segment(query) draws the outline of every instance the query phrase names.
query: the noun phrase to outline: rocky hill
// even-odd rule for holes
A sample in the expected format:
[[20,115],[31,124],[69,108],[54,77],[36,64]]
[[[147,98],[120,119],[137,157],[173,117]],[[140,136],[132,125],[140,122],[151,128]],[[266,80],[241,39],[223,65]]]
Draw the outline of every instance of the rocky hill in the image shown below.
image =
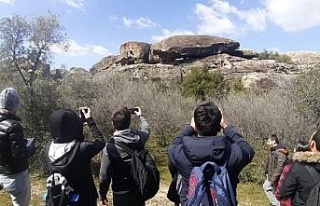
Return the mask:
[[[226,38],[213,36],[195,35],[180,35],[170,37],[154,44],[150,44],[143,42],[126,42],[120,46],[120,55],[107,56],[90,68],[90,73],[83,69],[75,68],[71,69],[70,74],[77,75],[87,73],[85,78],[90,78],[102,80],[108,76],[120,73],[126,74],[133,79],[143,80],[160,81],[159,80],[180,82],[187,73],[194,67],[208,67],[211,71],[220,70],[227,79],[237,78],[241,78],[245,87],[251,87],[257,85],[257,82],[266,81],[271,84],[280,85],[287,79],[316,66],[320,64],[320,53],[314,52],[289,52],[283,53],[291,58],[292,62],[288,63],[280,63],[274,60],[259,60],[257,53],[251,50],[241,50],[239,42]],[[54,73],[58,71],[50,71]]]

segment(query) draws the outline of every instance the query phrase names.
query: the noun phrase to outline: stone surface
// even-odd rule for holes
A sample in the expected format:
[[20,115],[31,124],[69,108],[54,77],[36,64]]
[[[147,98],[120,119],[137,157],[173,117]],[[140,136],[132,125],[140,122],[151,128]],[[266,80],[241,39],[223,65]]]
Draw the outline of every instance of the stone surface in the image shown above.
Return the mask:
[[133,42],[127,42],[121,45],[120,48],[120,55],[124,62],[127,60],[127,64],[140,63],[148,63],[150,47],[151,45],[147,43],[141,42],[135,42],[131,41]]
[[197,58],[203,58],[208,56],[217,54],[222,53],[233,53],[240,45],[240,43],[227,38],[211,36],[201,35],[178,35],[176,36],[172,36],[163,40],[152,45],[150,51],[151,55],[158,56],[161,62],[164,63],[170,62],[176,60],[174,59],[183,58],[187,59],[190,58],[192,59]]

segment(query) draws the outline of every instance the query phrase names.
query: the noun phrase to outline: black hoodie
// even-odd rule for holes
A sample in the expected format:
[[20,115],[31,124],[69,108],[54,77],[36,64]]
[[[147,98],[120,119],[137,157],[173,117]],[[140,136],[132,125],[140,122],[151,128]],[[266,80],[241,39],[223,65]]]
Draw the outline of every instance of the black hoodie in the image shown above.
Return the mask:
[[57,170],[67,178],[69,184],[76,192],[80,194],[80,206],[91,206],[96,205],[95,202],[98,196],[91,172],[91,159],[103,149],[105,144],[103,137],[92,118],[88,118],[87,122],[95,139],[92,141],[84,141],[83,134],[83,124],[79,116],[73,111],[65,109],[61,109],[52,113],[49,120],[51,133],[53,140],[48,146],[47,157],[49,163],[49,167],[51,171]]

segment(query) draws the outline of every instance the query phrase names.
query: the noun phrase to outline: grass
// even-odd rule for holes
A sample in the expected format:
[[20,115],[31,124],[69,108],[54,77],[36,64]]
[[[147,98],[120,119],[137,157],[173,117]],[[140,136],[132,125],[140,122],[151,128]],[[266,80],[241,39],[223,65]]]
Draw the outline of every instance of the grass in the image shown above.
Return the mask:
[[[254,206],[258,205],[263,206],[267,206],[269,205],[267,201],[266,197],[262,189],[262,185],[255,184],[251,183],[240,183],[238,186],[237,195],[239,203],[239,206]],[[45,191],[45,182],[46,180],[42,178],[43,179],[40,178],[36,175],[31,175],[32,191],[32,195],[31,206],[44,206],[44,204],[41,198],[41,195],[46,192]],[[0,205],[12,205],[11,200],[9,195],[3,191],[1,191],[0,194]],[[161,169],[162,167],[160,169],[162,176],[161,174],[162,182],[166,185],[168,185],[169,180],[167,178],[169,174],[164,174],[165,171]]]

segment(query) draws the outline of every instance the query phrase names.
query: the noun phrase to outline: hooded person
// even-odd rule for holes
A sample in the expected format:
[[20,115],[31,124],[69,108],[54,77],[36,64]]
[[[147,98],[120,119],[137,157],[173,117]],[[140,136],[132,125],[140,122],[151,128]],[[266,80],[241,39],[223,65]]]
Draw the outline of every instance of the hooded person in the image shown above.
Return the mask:
[[78,204],[81,206],[96,206],[98,195],[91,172],[91,159],[103,149],[105,142],[102,134],[91,116],[91,110],[87,107],[79,108],[85,117],[85,121],[88,125],[93,135],[94,139],[93,141],[85,141],[83,133],[83,122],[76,112],[66,109],[61,109],[56,111],[51,114],[49,120],[51,136],[53,140],[47,144],[47,159],[49,168],[51,173],[56,171],[65,176],[69,184],[79,196]]
[[17,91],[13,88],[5,88],[0,94],[0,186],[11,195],[12,202],[14,206],[24,205],[25,206],[29,205],[31,196],[31,189],[29,175],[29,168],[28,159],[33,153],[35,148],[29,154],[29,150],[26,144],[26,140],[24,137],[23,129],[20,123],[20,118],[15,114],[20,105],[20,97]]

